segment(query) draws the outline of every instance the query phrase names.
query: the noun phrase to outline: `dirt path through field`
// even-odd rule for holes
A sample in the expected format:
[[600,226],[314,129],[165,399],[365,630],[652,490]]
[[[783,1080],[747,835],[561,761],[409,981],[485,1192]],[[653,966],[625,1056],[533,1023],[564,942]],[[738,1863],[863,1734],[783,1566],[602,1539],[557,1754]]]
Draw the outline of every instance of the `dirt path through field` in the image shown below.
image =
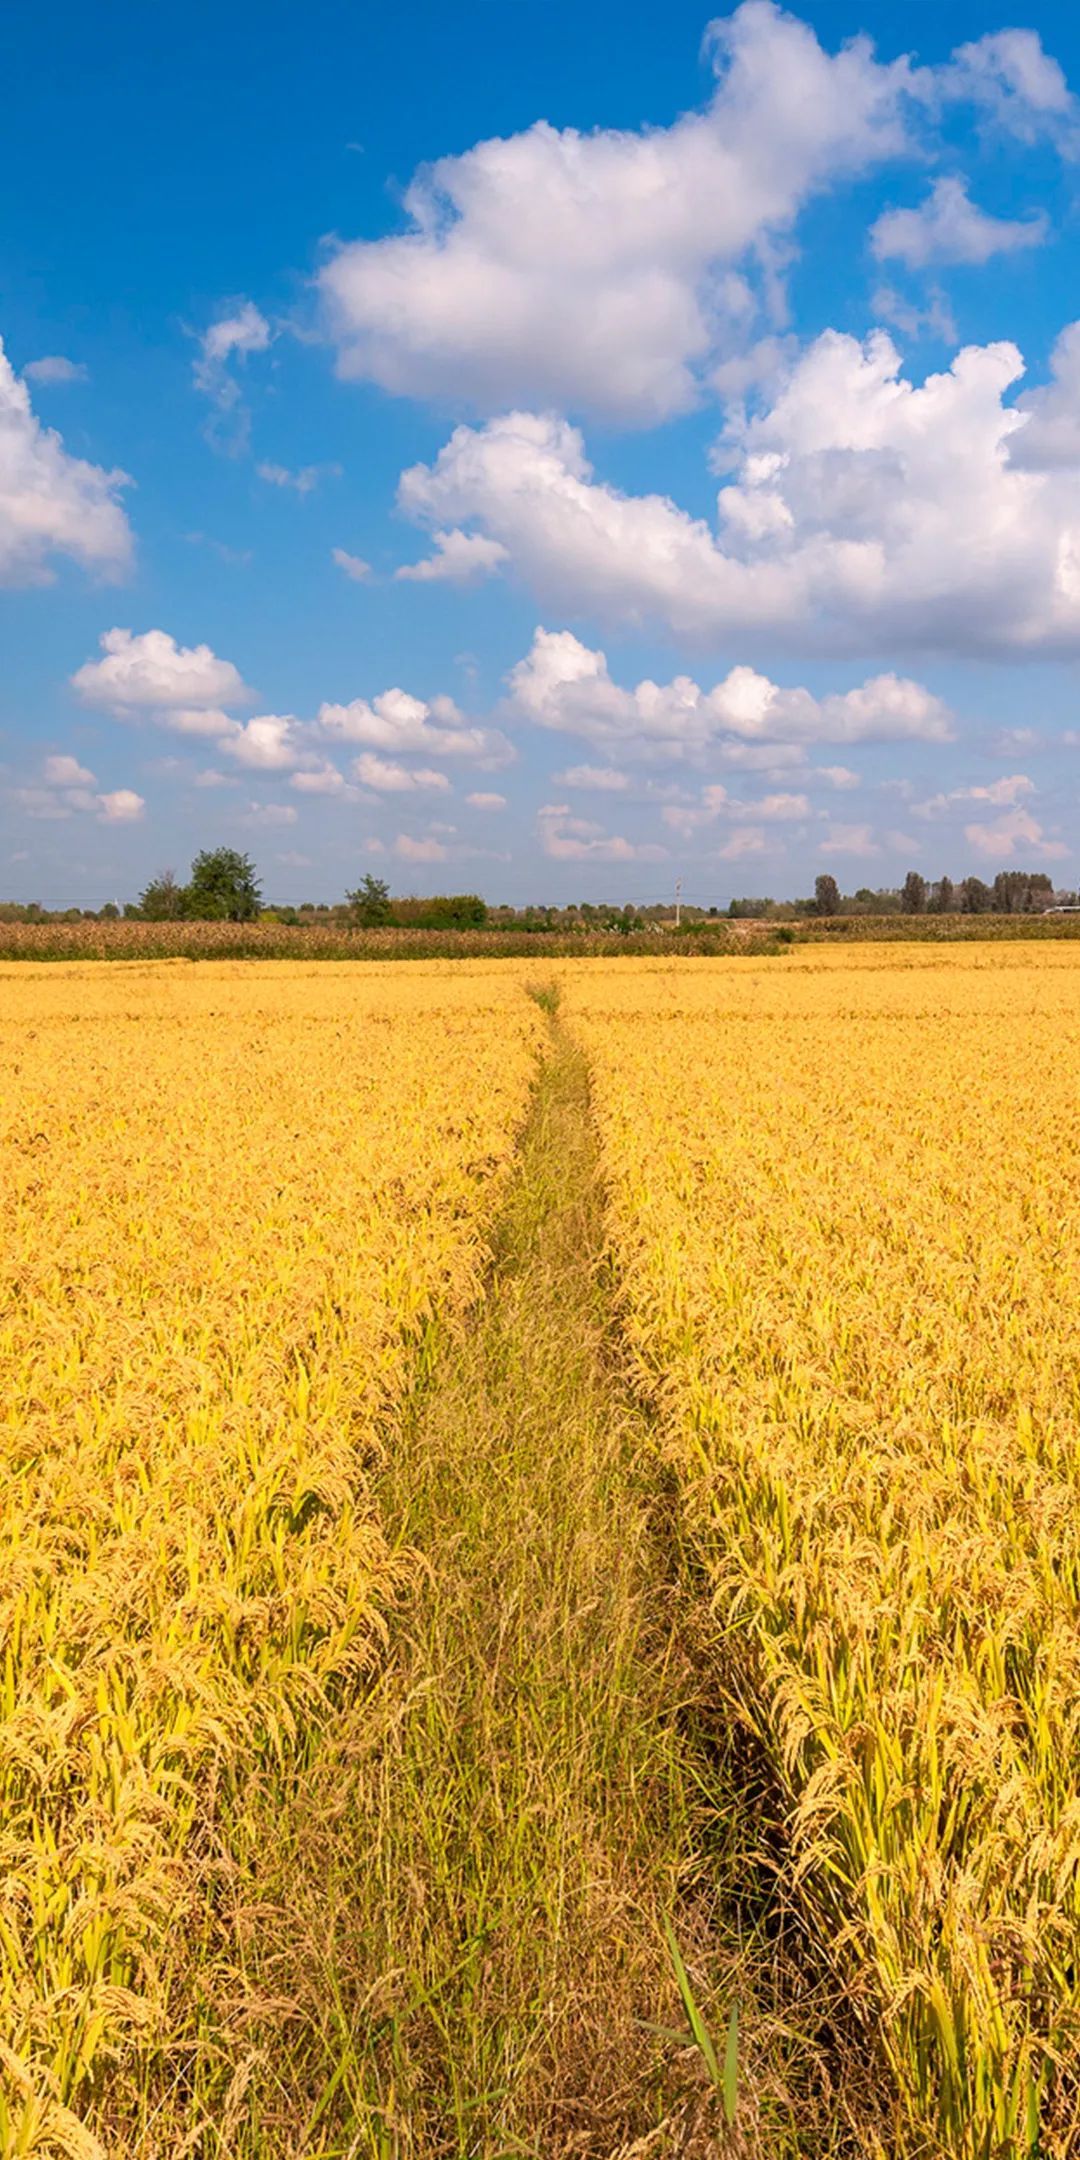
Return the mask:
[[[521,2156],[651,2160],[667,2155],[819,2156],[857,2150],[814,2048],[797,2035],[771,1952],[736,1920],[731,1895],[745,1835],[722,1771],[698,1742],[700,1701],[663,1521],[662,1484],[649,1426],[618,1375],[587,1067],[559,1023],[552,994],[552,1039],[495,1239],[489,1288],[463,1340],[443,1343],[378,1488],[379,1507],[396,1540],[420,1555],[414,1590],[393,1618],[386,1668],[376,1694],[350,1711],[278,1821],[264,1826],[273,1856],[259,1927],[249,1935],[249,1983],[284,2008],[252,2037],[257,2057],[235,2113],[229,2152],[433,2160]],[[722,2064],[730,2007],[740,2005],[738,2131],[727,2132],[723,2097],[689,2034],[664,1923],[674,1930]]]

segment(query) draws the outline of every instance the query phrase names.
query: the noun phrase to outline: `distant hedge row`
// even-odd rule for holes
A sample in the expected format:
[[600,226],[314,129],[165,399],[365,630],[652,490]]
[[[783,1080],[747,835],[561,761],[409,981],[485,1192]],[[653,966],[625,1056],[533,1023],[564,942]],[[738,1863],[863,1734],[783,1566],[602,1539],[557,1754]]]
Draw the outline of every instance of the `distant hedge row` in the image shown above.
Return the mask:
[[1080,939],[1080,916],[891,916],[813,918],[794,923],[745,922],[628,933],[476,931],[290,926],[275,922],[150,922],[133,920],[23,923],[0,923],[0,961],[155,960],[159,959],[418,960],[542,956],[763,956],[806,943],[1055,940]]

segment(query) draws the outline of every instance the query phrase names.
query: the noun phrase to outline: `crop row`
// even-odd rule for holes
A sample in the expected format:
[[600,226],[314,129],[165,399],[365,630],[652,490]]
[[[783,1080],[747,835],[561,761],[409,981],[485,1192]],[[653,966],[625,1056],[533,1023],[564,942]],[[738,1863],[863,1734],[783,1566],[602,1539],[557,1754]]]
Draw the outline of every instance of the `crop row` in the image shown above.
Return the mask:
[[899,966],[878,952],[797,954],[782,969],[645,968],[568,978],[568,1013],[591,1058],[630,1357],[638,1384],[655,1400],[707,1589],[714,1653],[724,1685],[768,1766],[787,1828],[788,1884],[900,2095],[895,2149],[975,2160],[1076,2153],[1080,2129],[1080,1479],[1076,1443],[1080,1387],[1080,964],[1062,946],[1039,954],[904,950]]
[[4,1084],[0,1117],[0,1439],[6,1472],[0,1521],[0,2009],[0,2152],[90,2151],[85,2135],[157,2050],[180,2077],[195,1980],[184,2007],[170,1978],[213,1890],[211,1859],[247,1775],[259,1764],[288,1768],[379,1659],[384,1615],[401,1570],[371,1503],[370,1476],[432,1313],[461,1308],[477,1289],[487,1222],[528,1096],[539,1016],[505,978],[347,970],[276,976],[210,969],[31,975],[6,983],[0,1037]]

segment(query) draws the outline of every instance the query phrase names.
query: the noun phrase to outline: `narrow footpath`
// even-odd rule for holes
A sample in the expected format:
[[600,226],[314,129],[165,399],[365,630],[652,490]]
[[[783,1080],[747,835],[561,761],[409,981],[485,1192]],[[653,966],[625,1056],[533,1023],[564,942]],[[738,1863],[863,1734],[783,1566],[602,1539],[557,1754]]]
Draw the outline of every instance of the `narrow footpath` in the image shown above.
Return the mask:
[[[778,1983],[775,1929],[768,1949],[731,1894],[743,1837],[715,1751],[698,1746],[699,1691],[662,1526],[661,1477],[646,1417],[622,1385],[613,1353],[612,1299],[603,1256],[603,1207],[585,1061],[560,1024],[550,992],[551,1042],[495,1238],[489,1286],[463,1337],[441,1343],[378,1487],[378,1506],[397,1543],[418,1555],[411,1589],[392,1618],[387,1662],[376,1692],[346,1715],[302,1780],[287,1819],[272,1826],[282,1901],[258,1938],[266,2000],[289,2006],[233,2112],[230,2153],[386,2160],[659,2159],[672,2154],[786,2160],[865,2151],[823,2067],[827,2057]],[[734,2130],[676,1981],[671,1932],[722,2066],[731,2005],[740,2009],[738,2096]]]

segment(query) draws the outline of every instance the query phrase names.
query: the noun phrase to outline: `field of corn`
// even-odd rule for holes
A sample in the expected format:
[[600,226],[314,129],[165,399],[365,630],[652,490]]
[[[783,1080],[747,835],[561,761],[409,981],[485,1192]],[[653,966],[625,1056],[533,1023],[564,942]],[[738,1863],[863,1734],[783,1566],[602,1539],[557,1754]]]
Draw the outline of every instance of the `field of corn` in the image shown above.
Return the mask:
[[[588,1058],[617,1326],[610,1356],[651,1409],[656,1489],[675,1496],[683,1598],[696,1601],[700,1651],[783,1828],[778,1862],[810,1963],[831,1976],[879,2085],[890,2137],[866,2124],[860,2151],[966,2160],[1068,2160],[1080,2138],[1080,951],[979,943],[801,948],[766,958],[379,966],[209,963],[0,967],[0,1410],[5,1472],[0,1508],[0,2155],[97,2154],[115,2092],[164,2052],[180,2082],[199,2016],[198,1945],[245,1780],[269,1760],[291,1773],[371,1688],[408,1578],[424,1563],[379,1519],[375,1479],[416,1382],[438,1386],[437,1337],[483,1305],[489,1239],[551,1028]],[[527,993],[556,984],[554,1019]]]
[[663,957],[673,952],[710,957],[727,952],[741,956],[789,942],[979,942],[1080,942],[1080,916],[1027,914],[854,916],[833,918],[804,917],[793,923],[719,918],[684,922],[676,935],[670,921],[627,933],[574,930],[364,928],[342,923],[311,922],[296,926],[265,918],[249,922],[207,921],[156,922],[128,919],[6,921],[0,909],[0,965],[10,962],[146,961],[179,958],[193,960],[325,961],[477,959]]

